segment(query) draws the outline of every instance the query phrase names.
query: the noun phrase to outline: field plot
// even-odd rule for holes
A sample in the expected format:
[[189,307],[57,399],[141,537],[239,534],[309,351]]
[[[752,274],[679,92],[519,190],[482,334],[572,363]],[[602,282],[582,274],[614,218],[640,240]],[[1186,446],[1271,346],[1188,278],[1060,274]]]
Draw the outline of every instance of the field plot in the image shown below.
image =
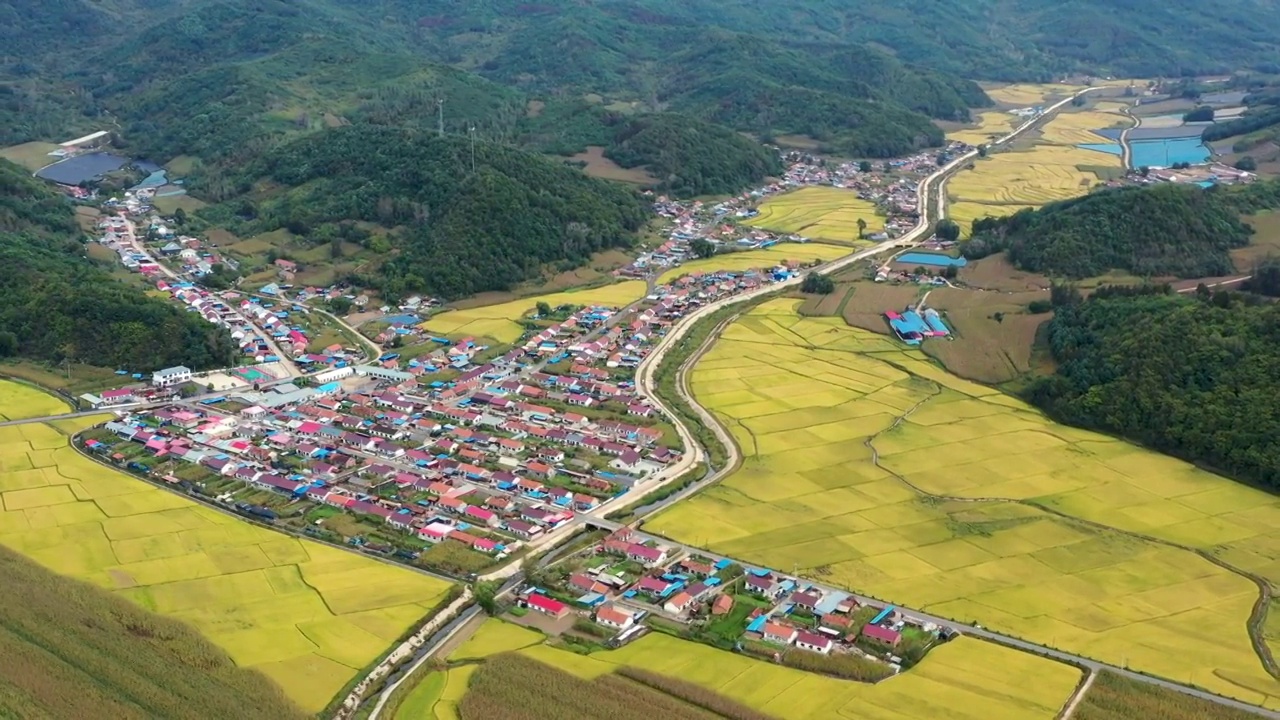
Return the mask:
[[546,302],[553,307],[564,304],[585,305],[625,306],[644,296],[646,286],[643,281],[628,281],[595,288],[563,292],[525,298],[497,304],[460,310],[448,310],[432,317],[421,325],[428,331],[445,335],[468,335],[480,338],[486,337],[505,344],[514,343],[522,335],[523,327],[517,321],[534,310],[537,302]]
[[[229,654],[238,666],[257,668],[278,683],[295,702],[312,713],[324,707],[331,697],[437,603],[449,586],[437,580],[316,543],[305,542],[256,527],[92,462],[67,445],[66,437],[50,425],[25,425],[3,429],[4,469],[0,474],[0,544],[27,555],[51,570],[112,590],[149,610],[186,621]],[[15,470],[19,451],[42,464],[33,470]],[[64,422],[60,428],[72,432],[76,425]]]
[[951,374],[882,337],[849,327],[837,318],[801,318],[795,301],[776,301],[760,306],[731,326],[690,375],[691,390],[732,429],[744,451],[744,466],[727,480],[661,514],[645,526],[666,536],[779,569],[800,568],[803,574],[956,619],[973,620],[1004,632],[1203,687],[1257,704],[1280,707],[1280,683],[1265,672],[1251,646],[1245,625],[1258,592],[1252,582],[1185,549],[1142,538],[1148,537],[1210,551],[1236,566],[1280,583],[1280,500],[1158,454],[1097,434],[1058,425],[1016,399]]
[[946,312],[946,319],[954,333],[954,341],[926,343],[922,349],[926,354],[939,360],[949,370],[965,378],[993,384],[1012,380],[1030,370],[1032,350],[1038,328],[1052,315],[1027,313],[1028,304],[1036,300],[1049,300],[1048,290],[1018,293],[991,292],[956,288],[942,288],[930,292],[929,306]]
[[759,208],[759,215],[743,223],[747,225],[781,232],[798,234],[809,238],[851,245],[860,242],[857,221],[862,218],[866,223],[866,234],[873,234],[884,230],[884,218],[877,214],[875,203],[859,198],[854,191],[832,187],[807,187],[767,199]]
[[798,262],[807,264],[817,261],[829,261],[843,256],[849,253],[849,249],[818,243],[782,243],[768,248],[719,254],[713,257],[691,261],[666,271],[659,278],[658,283],[666,283],[683,275],[698,272],[731,271],[744,271],[754,269],[768,270],[784,262]]
[[59,146],[52,143],[42,142],[29,142],[0,149],[0,158],[10,161],[27,169],[34,172],[56,161],[58,158],[49,155],[53,150],[58,150]]
[[958,141],[974,145],[984,144],[1008,134],[1020,123],[1021,119],[1007,112],[993,110],[980,112],[976,126],[963,128],[946,133],[948,140]]
[[26,384],[0,379],[0,420],[15,420],[51,416],[68,412],[70,408],[67,403],[55,396]]
[[956,221],[967,235],[974,220],[986,216],[995,217],[1012,214],[1022,209],[1039,207],[1047,203],[1083,195],[1104,178],[1098,173],[1121,172],[1124,160],[1118,155],[1075,147],[1079,145],[1105,143],[1105,138],[1095,134],[1093,130],[1132,124],[1118,112],[1119,103],[1099,103],[1094,109],[1059,113],[1038,129],[1039,135],[1030,149],[995,153],[976,162],[973,169],[961,171],[947,183],[947,216]]
[[776,665],[654,632],[618,650],[598,652],[585,656],[544,645],[529,646],[517,652],[587,680],[605,676],[624,666],[646,670],[702,686],[749,707],[786,720],[827,720],[831,718],[898,720],[923,720],[943,717],[985,719],[1053,718],[1070,694],[1079,677],[1078,669],[965,637],[935,648],[920,665],[894,679],[875,685],[843,681]]
[[984,89],[989,97],[996,102],[1010,106],[1024,107],[1047,104],[1051,100],[1065,98],[1085,86],[1050,83],[1035,84],[1025,83],[1006,85],[984,85]]

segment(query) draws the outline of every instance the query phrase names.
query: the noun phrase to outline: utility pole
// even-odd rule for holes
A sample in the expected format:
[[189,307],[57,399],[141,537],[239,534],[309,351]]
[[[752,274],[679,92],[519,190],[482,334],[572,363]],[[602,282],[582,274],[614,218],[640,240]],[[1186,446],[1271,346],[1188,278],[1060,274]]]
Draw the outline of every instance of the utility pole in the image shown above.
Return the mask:
[[476,170],[475,159],[475,125],[469,126],[469,131],[471,150],[471,170],[474,175]]
[[444,102],[443,98],[437,98],[436,102],[438,113],[438,135],[442,138],[444,135],[444,129],[443,106]]

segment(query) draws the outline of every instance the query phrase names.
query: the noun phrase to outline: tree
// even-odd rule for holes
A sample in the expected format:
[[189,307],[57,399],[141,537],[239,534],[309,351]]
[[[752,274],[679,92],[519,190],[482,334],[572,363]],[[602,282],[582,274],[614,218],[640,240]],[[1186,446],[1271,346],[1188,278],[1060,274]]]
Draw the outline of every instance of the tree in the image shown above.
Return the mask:
[[329,241],[329,257],[335,260],[342,258],[342,238],[336,237]]
[[353,305],[352,301],[344,297],[339,296],[328,301],[328,305],[331,311],[339,315],[344,315],[350,312]]
[[935,232],[936,236],[941,240],[952,242],[956,241],[960,238],[961,229],[958,223],[948,218],[944,218],[938,222]]
[[801,286],[802,292],[813,294],[829,294],[834,291],[835,285],[831,278],[813,272],[806,275]]
[[1257,161],[1251,156],[1243,156],[1233,165],[1236,169],[1247,172],[1257,172]]
[[1149,176],[1150,170],[1150,166],[1141,166],[1138,170],[1140,175],[1145,178]]
[[716,254],[717,249],[715,244],[703,238],[697,238],[691,242],[690,247],[697,256],[701,258],[709,258]]
[[867,224],[864,218],[859,217],[856,222],[858,229],[858,236],[860,239],[865,237],[865,233]]
[[8,331],[0,332],[0,357],[11,357],[17,354],[19,347],[19,340],[15,333]]
[[1183,119],[1186,122],[1210,122],[1214,120],[1215,112],[1213,107],[1209,106],[1200,106],[1184,114]]
[[863,173],[869,173],[873,171],[873,167],[872,162],[865,160],[859,162],[859,171]]
[[987,157],[989,150],[989,146],[985,144],[978,146],[978,155],[983,158]]
[[546,301],[539,301],[536,305],[536,311],[539,317],[545,318],[552,315],[552,307]]
[[1081,295],[1078,290],[1074,285],[1065,283],[1053,283],[1051,286],[1050,302],[1053,307],[1057,307],[1075,305],[1082,301]]
[[175,225],[180,226],[186,225],[188,219],[187,214],[184,208],[178,206],[173,215],[173,221]]
[[490,615],[498,615],[498,610],[497,595],[498,585],[496,582],[488,581],[476,582],[473,587],[473,594],[478,604],[484,612]]

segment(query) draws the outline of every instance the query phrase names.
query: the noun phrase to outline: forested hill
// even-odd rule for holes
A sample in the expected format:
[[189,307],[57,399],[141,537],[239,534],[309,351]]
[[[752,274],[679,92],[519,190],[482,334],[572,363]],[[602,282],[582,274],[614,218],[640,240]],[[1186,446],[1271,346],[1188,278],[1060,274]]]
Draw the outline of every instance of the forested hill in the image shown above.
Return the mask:
[[972,238],[962,246],[966,257],[975,258],[1007,249],[1010,260],[1022,269],[1070,278],[1086,278],[1118,269],[1142,276],[1200,277],[1231,274],[1233,267],[1227,251],[1248,244],[1253,229],[1239,219],[1241,213],[1280,205],[1280,183],[1260,183],[1238,190],[1165,183],[1152,186],[1112,189],[1000,218],[984,218],[973,223]]
[[0,159],[0,354],[52,361],[71,361],[143,371],[181,364],[196,369],[231,364],[236,348],[229,334],[163,300],[154,299],[109,277],[85,258],[79,230],[67,201],[11,163]]
[[226,221],[242,237],[283,227],[303,237],[331,231],[340,220],[357,219],[400,228],[394,255],[373,276],[363,279],[393,298],[419,291],[453,298],[489,290],[509,289],[515,283],[537,277],[547,263],[577,266],[595,251],[630,245],[648,217],[647,205],[633,189],[589,177],[562,163],[495,143],[477,142],[474,147],[463,138],[396,128],[356,125],[314,133],[274,149],[249,167],[239,184],[247,186],[262,178],[283,188],[263,200],[253,195],[228,201],[208,215]]
[[1197,299],[1170,295],[1101,296],[1082,303],[1058,307],[1048,330],[1049,345],[1059,367],[1056,374],[1033,383],[1029,398],[1060,421],[1121,435],[1171,455],[1202,463],[1242,479],[1280,489],[1280,415],[1274,411],[1280,380],[1280,305],[1251,301],[1247,296],[1221,293]]
[[723,127],[671,114],[647,115],[630,121],[610,140],[605,154],[624,168],[643,166],[658,180],[656,189],[684,196],[730,193],[763,180],[766,176],[782,174],[783,167],[778,154]]

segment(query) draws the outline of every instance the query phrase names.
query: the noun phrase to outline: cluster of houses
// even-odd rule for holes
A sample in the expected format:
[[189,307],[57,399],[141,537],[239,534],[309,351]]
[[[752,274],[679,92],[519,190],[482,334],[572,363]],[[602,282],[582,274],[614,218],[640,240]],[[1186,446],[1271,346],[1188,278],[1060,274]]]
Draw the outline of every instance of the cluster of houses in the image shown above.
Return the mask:
[[740,576],[731,575],[732,561],[684,554],[625,527],[601,542],[594,550],[596,560],[585,566],[574,564],[554,587],[526,586],[519,595],[520,606],[556,619],[575,614],[589,615],[599,624],[620,632],[628,631],[650,615],[660,615],[671,621],[690,622],[696,617],[718,617],[728,615],[738,603],[748,602],[752,610],[744,615],[740,638],[778,645],[779,653],[790,647],[825,655],[835,652],[867,654],[866,647],[885,659],[892,668],[901,669],[894,653],[912,627],[923,637],[949,637],[952,630],[907,616],[894,606],[865,606],[848,593],[761,569],[748,569]]

